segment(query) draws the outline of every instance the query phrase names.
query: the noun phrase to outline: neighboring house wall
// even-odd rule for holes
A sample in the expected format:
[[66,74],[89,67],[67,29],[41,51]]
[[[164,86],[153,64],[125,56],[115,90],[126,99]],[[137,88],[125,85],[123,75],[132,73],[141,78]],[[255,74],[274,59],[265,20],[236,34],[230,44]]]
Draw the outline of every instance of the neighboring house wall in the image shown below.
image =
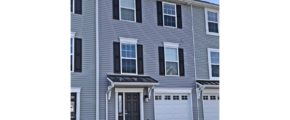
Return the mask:
[[[208,48],[220,49],[219,48],[219,36],[212,35],[208,35],[206,32],[205,8],[203,7],[199,7],[193,6],[192,13],[193,11],[193,18],[194,38],[195,47],[194,54],[195,52],[196,69],[196,80],[208,80],[210,79],[209,74],[208,53]],[[199,112],[199,116],[200,120],[204,120],[203,107],[202,97],[201,95],[199,101],[198,99]]]
[[[100,113],[100,119],[103,120],[105,119],[105,93],[109,84],[108,80],[106,78],[106,73],[113,73],[113,41],[119,41],[119,37],[125,37],[138,39],[138,44],[142,44],[143,46],[144,70],[144,74],[150,76],[159,81],[159,87],[168,87],[172,88],[179,87],[184,87],[191,88],[195,89],[194,71],[193,48],[193,43],[191,17],[191,7],[188,5],[182,5],[182,20],[183,28],[181,29],[171,28],[159,26],[157,25],[157,21],[156,0],[142,0],[142,23],[128,22],[126,21],[114,20],[112,16],[112,0],[99,0],[99,31],[100,69],[99,84],[100,82],[100,107],[99,105]],[[178,77],[160,76],[159,73],[159,64],[158,47],[163,46],[163,42],[170,42],[179,43],[179,46],[184,49],[185,75],[184,77],[176,76]],[[145,120],[154,120],[154,115],[153,100],[154,98],[152,94],[152,97],[148,103],[144,103],[144,112]],[[108,106],[108,112],[109,120],[115,119],[115,105],[114,90],[112,90],[112,94],[111,99]],[[195,92],[193,92],[193,115],[195,120],[197,119],[196,104]]]
[[204,10],[206,10],[202,7],[193,7],[193,19],[194,33],[195,51],[196,69],[196,75],[197,75],[196,79],[200,80],[201,78],[202,80],[207,79],[208,81],[209,77],[208,54],[207,48],[214,48],[219,49],[219,36],[209,35],[206,34],[206,29],[205,14]]
[[76,33],[76,37],[82,38],[82,72],[72,72],[71,75],[71,87],[79,87],[81,88],[80,93],[80,120],[96,120],[96,92],[95,94],[96,88],[96,81],[95,76],[96,70],[95,57],[96,59],[95,52],[95,39],[96,41],[95,34],[95,1],[93,0],[82,0],[82,13],[81,15],[77,14],[71,14],[71,32],[75,32]]

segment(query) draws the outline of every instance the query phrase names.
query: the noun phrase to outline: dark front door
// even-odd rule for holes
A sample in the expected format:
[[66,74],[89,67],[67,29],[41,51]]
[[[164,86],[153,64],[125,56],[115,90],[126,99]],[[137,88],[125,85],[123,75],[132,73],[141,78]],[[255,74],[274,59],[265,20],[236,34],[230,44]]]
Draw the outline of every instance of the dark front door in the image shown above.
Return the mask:
[[140,100],[139,93],[125,93],[125,109],[126,113],[125,111],[126,120],[140,120]]

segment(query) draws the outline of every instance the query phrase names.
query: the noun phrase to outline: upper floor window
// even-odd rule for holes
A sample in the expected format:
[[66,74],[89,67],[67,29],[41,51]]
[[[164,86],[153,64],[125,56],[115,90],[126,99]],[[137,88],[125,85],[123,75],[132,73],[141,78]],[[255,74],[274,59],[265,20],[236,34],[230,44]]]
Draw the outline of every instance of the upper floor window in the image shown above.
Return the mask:
[[82,0],[71,0],[71,12],[75,14],[82,14]]
[[136,74],[137,70],[137,66],[136,62],[137,64],[136,51],[136,43],[124,43],[126,42],[122,43],[121,41],[121,64],[122,68],[121,66],[122,73],[127,73]]
[[210,79],[214,80],[218,80],[219,78],[219,50],[217,49],[208,48],[209,65],[209,73]]
[[159,73],[160,75],[175,76],[184,76],[185,72],[184,71],[184,56],[183,49],[181,48],[179,48],[179,44],[176,43],[164,42],[164,47],[159,47],[158,49],[159,53]]
[[182,18],[181,5],[179,5],[172,3],[167,2],[157,1],[157,22],[159,26],[166,26],[174,28],[182,28]]
[[176,27],[176,4],[171,3],[163,2],[163,19],[164,23],[163,21],[164,26]]
[[71,70],[73,72],[81,72],[82,70],[82,39],[80,38],[78,38],[73,35],[71,37],[70,44],[71,42],[70,46],[70,50]]
[[129,74],[144,74],[143,65],[143,46],[139,44],[137,44],[137,39],[130,38],[126,38],[120,37],[120,42],[114,42],[114,47],[113,45],[114,53],[113,52],[114,60],[114,73]]
[[217,10],[205,9],[206,23],[206,33],[212,35],[218,35],[219,33],[219,23],[218,12]]
[[142,4],[141,0],[113,0],[113,19],[118,19],[126,21],[131,21],[136,22],[134,21],[141,23],[142,21]]
[[121,20],[135,21],[135,11],[136,13],[135,6],[135,0],[120,0],[120,12]]

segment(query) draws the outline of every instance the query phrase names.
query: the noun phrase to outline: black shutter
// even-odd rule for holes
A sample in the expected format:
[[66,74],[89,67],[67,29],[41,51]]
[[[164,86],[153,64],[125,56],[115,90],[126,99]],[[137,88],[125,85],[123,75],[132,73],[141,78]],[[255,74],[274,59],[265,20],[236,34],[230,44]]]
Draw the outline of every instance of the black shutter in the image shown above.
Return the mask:
[[163,26],[163,15],[162,6],[162,2],[161,1],[157,1],[157,20],[158,26]]
[[184,67],[184,53],[182,48],[179,48],[178,52],[179,50],[179,66],[180,76],[185,76]]
[[164,47],[158,47],[159,57],[159,74],[161,75],[165,75],[165,66],[164,51]]
[[70,5],[71,11],[72,13],[73,11],[73,0],[71,0],[70,4],[71,6]]
[[113,19],[115,19],[119,20],[119,0],[113,0]]
[[138,65],[138,74],[144,74],[143,59],[143,46],[138,44],[137,47],[137,59],[138,63],[137,61]]
[[182,28],[182,16],[181,5],[176,5],[177,11],[177,26],[178,28]]
[[82,70],[82,39],[80,38],[75,38],[75,40],[74,45],[75,43],[74,50],[74,72],[81,72]]
[[142,1],[140,0],[136,0],[136,22],[142,23]]
[[75,0],[75,13],[78,14],[82,14],[82,0]]
[[118,42],[114,42],[113,45],[113,53],[114,59],[113,57],[114,65],[114,73],[120,73],[120,43]]

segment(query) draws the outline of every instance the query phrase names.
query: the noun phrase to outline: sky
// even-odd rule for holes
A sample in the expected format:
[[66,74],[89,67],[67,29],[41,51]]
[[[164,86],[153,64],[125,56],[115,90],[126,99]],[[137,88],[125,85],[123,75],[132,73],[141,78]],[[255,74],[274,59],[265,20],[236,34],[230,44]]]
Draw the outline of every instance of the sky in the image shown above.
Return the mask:
[[203,1],[208,1],[214,3],[219,4],[219,0],[205,0]]

